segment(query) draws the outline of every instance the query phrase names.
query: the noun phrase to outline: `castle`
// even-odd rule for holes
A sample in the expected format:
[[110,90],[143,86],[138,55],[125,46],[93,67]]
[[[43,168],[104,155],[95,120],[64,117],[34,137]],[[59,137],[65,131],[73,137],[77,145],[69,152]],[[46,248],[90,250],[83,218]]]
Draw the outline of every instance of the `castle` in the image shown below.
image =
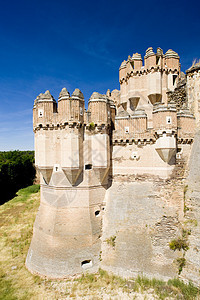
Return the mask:
[[[181,72],[178,54],[170,49],[164,54],[160,47],[154,54],[152,46],[145,51],[144,62],[140,54],[136,53],[124,60],[119,69],[120,90],[109,91],[104,95],[95,92],[90,96],[87,112],[84,103],[84,97],[81,91],[76,88],[71,96],[65,87],[61,90],[57,103],[48,90],[36,98],[33,109],[33,125],[35,136],[35,164],[40,173],[41,193],[41,202],[34,226],[32,242],[27,256],[26,265],[31,272],[55,278],[59,278],[80,273],[85,270],[93,272],[100,266],[110,271],[126,276],[142,273],[147,275],[168,278],[176,276],[180,270],[177,260],[183,257],[187,263],[181,274],[182,278],[198,283],[199,278],[200,258],[200,244],[196,241],[195,264],[193,260],[194,254],[182,250],[173,252],[169,246],[170,241],[182,235],[184,222],[193,218],[185,212],[186,200],[184,186],[191,173],[189,166],[195,135],[199,128],[200,116],[199,112],[200,94],[200,64],[195,64],[186,72],[186,76]],[[191,228],[194,236],[199,237],[199,228]],[[199,211],[194,218],[199,217]],[[191,237],[187,236],[187,243]],[[187,225],[193,223],[188,221]]]

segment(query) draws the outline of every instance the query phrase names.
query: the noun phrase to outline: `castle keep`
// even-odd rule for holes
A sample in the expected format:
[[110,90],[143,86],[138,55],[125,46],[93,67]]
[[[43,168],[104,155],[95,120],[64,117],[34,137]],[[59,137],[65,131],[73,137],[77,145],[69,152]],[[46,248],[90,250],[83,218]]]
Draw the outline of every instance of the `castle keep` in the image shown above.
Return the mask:
[[[198,284],[198,271],[200,264],[192,261],[193,254],[189,254],[183,251],[172,251],[169,246],[170,241],[182,235],[184,221],[198,218],[195,213],[187,215],[185,208],[186,196],[183,191],[187,181],[189,187],[191,151],[199,125],[200,77],[200,64],[193,65],[187,72],[186,77],[180,70],[179,55],[171,49],[164,54],[160,47],[155,54],[150,46],[146,51],[144,62],[140,54],[135,53],[122,63],[119,70],[120,90],[108,91],[105,96],[95,92],[90,96],[86,112],[83,93],[77,88],[71,96],[65,87],[61,90],[57,103],[48,90],[35,99],[33,111],[33,125],[35,136],[35,165],[40,172],[41,194],[41,202],[34,226],[33,237],[27,258],[26,264],[29,271],[52,277],[60,278],[80,273],[84,270],[96,271],[100,266],[110,271],[127,276],[140,273],[168,278],[180,275],[177,259],[189,256],[182,275],[187,280],[191,279]],[[200,233],[198,228],[186,228],[197,237]],[[200,252],[200,246],[197,242],[194,247]],[[195,253],[196,260],[200,262],[199,254]]]

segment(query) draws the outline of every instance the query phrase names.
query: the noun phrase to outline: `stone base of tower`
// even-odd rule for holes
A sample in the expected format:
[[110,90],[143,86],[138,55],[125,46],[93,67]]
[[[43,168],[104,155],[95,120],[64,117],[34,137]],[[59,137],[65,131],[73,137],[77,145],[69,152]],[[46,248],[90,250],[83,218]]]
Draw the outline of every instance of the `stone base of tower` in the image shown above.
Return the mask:
[[[36,237],[29,250],[26,261],[26,266],[28,270],[34,273],[51,278],[64,278],[70,275],[79,274],[86,270],[90,272],[96,272],[99,267],[99,255],[101,243],[100,240],[92,244],[88,241],[89,246],[83,245],[83,248],[81,249],[79,244],[76,248],[71,249],[67,249],[68,243],[70,244],[70,240],[66,239],[66,240],[61,241],[57,238],[51,238],[51,242],[48,243],[48,245],[44,245],[45,241],[50,238],[40,233],[35,231]],[[41,242],[41,239],[44,239],[44,242]],[[83,237],[79,237],[80,239]]]
[[[106,188],[101,185],[94,185],[86,186],[95,178],[92,176],[93,170],[89,170],[83,183],[78,187],[64,186],[55,186],[51,185],[55,179],[55,173],[53,175],[49,185],[41,184],[41,201],[38,213],[35,221],[32,240],[26,261],[26,266],[31,272],[46,276],[50,278],[62,278],[66,276],[81,273],[85,270],[95,272],[99,267],[100,262],[99,257],[101,249],[102,219],[103,203],[102,198],[104,200]],[[63,178],[62,183],[64,183],[64,172],[56,175]]]

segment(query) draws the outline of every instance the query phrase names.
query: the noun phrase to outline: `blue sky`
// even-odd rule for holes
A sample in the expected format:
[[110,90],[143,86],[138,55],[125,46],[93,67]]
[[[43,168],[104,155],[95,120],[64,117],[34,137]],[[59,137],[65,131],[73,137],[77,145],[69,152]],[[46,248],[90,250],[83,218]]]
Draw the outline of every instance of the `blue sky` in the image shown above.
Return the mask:
[[160,46],[165,52],[170,48],[178,52],[181,58],[182,72],[189,68],[195,58],[200,58],[200,1],[170,1],[158,1],[154,0],[148,1],[120,1],[114,0],[100,1],[34,0],[25,0],[11,1],[7,0],[0,3],[0,151],[7,150],[34,150],[34,141],[32,129],[32,112],[33,102],[37,95],[49,89],[56,100],[61,90],[65,86],[71,94],[75,88],[79,88],[83,93],[87,102],[93,91],[104,93],[109,89],[119,88],[118,77],[118,70],[122,61],[135,52],[139,52],[144,56],[146,50],[150,45],[155,49]]

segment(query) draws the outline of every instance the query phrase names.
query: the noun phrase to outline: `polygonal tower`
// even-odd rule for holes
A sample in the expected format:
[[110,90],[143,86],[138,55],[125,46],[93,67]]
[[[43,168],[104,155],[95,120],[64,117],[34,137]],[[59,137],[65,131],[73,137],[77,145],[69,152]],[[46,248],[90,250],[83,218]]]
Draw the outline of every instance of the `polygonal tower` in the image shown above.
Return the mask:
[[180,73],[180,68],[179,57],[177,53],[170,49],[164,54],[162,49],[158,47],[156,53],[153,52],[153,48],[149,46],[144,57],[144,66],[142,59],[141,54],[136,53],[128,57],[127,62],[125,59],[122,63],[119,70],[120,94],[120,105],[131,115],[135,114],[136,109],[144,109],[148,117],[147,128],[153,128],[152,110],[155,103],[163,103],[167,106],[167,96],[166,92],[169,90],[173,91],[176,86]]
[[71,96],[65,88],[61,92],[57,103],[48,91],[44,94],[40,94],[35,100],[33,112],[34,118],[35,148],[35,164],[40,173],[41,195],[41,202],[34,226],[33,236],[26,262],[27,268],[32,272],[47,276],[60,278],[69,275],[80,273],[83,269],[90,268],[93,272],[98,267],[101,242],[101,222],[104,205],[103,201],[108,184],[108,177],[110,162],[110,103],[106,96],[95,93],[90,99],[88,112],[84,114],[84,97],[80,90],[76,89]]

